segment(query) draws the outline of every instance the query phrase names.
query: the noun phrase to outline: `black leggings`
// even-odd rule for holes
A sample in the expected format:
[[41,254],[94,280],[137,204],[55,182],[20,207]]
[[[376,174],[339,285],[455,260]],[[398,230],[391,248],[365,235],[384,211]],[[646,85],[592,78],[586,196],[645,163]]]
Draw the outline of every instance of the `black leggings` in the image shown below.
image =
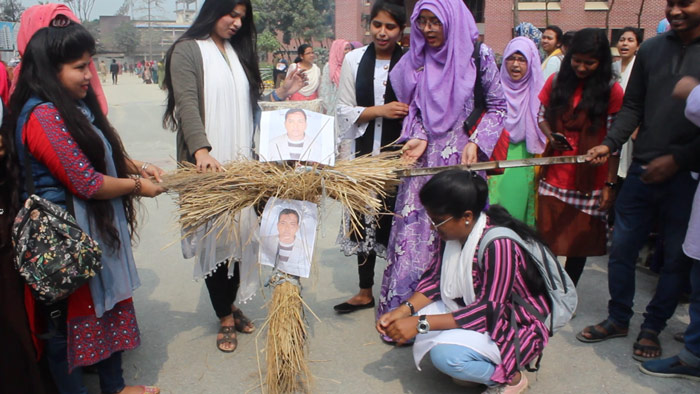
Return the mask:
[[368,254],[362,253],[358,253],[357,257],[358,263],[359,285],[360,289],[371,289],[374,284],[374,271],[376,259],[376,252],[371,252]]
[[218,318],[222,318],[232,314],[232,306],[235,300],[240,282],[239,263],[235,261],[234,274],[233,278],[228,278],[228,264],[221,264],[216,270],[212,272],[210,276],[205,278],[205,282],[207,287],[212,305]]
[[585,266],[587,258],[585,257],[567,257],[565,265],[565,270],[572,280],[576,287],[581,276]]

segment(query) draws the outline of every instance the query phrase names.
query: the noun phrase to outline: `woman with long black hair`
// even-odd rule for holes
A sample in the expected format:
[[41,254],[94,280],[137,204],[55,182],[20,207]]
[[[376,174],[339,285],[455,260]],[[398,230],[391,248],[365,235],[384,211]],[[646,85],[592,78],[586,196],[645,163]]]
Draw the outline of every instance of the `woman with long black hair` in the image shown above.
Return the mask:
[[[176,41],[166,54],[165,85],[169,94],[163,121],[165,126],[177,131],[177,160],[194,163],[200,171],[222,171],[221,163],[240,158],[253,158],[254,113],[258,110],[257,101],[261,97],[262,85],[255,43],[256,37],[252,6],[250,0],[206,0],[190,28]],[[255,213],[251,206],[240,214],[237,234],[217,236],[219,231],[206,224],[182,242],[184,258],[195,258],[194,278],[205,278],[212,305],[221,323],[216,345],[222,352],[233,352],[237,345],[236,331],[250,333],[254,330],[253,324],[234,304],[238,293],[244,300],[252,295],[251,288],[258,282],[251,277],[255,272],[251,268],[257,261],[258,245],[252,239],[256,221]]]
[[[518,369],[540,355],[548,343],[549,333],[546,323],[537,318],[537,313],[547,317],[551,310],[544,282],[537,268],[517,242],[509,238],[498,238],[486,245],[482,260],[477,263],[481,241],[488,230],[496,226],[509,228],[526,241],[540,241],[532,228],[509,215],[505,209],[497,205],[486,208],[488,190],[486,181],[476,173],[450,169],[436,175],[421,188],[420,199],[432,228],[436,230],[442,243],[438,260],[422,275],[415,291],[402,306],[380,316],[376,326],[378,332],[401,344],[416,339],[412,349],[417,368],[427,353],[436,368],[457,381],[484,384],[490,387],[485,393],[521,393],[528,387],[527,377]],[[524,303],[513,303],[514,296],[522,298]],[[517,316],[517,326],[511,322],[512,316]]]
[[[569,156],[586,154],[589,149],[600,144],[622,104],[623,90],[613,79],[612,60],[608,40],[602,30],[590,28],[580,30],[575,34],[559,71],[547,80],[539,96],[542,106],[538,125],[549,141],[550,147],[544,156]],[[614,200],[614,190],[617,177],[617,161],[607,166],[597,167],[571,164],[552,166],[543,169],[538,191],[539,197],[537,217],[538,230],[556,255],[567,257],[566,270],[573,282],[577,283],[583,271],[587,256],[598,256],[606,254],[606,215]]]
[[[398,101],[389,80],[389,74],[403,54],[398,44],[406,23],[405,9],[402,0],[376,0],[370,14],[370,33],[374,41],[369,45],[354,50],[347,55],[343,63],[340,78],[336,119],[341,138],[352,147],[351,157],[370,154],[375,155],[379,154],[382,148],[400,138],[403,117],[408,113],[408,105]],[[361,234],[351,233],[340,237],[339,242],[346,255],[356,254],[358,262],[359,284],[359,293],[345,302],[333,307],[338,313],[346,313],[365,308],[371,308],[376,306],[372,291],[374,283],[374,269],[377,256],[386,258],[386,249],[391,227],[392,217],[390,212],[394,207],[395,197],[390,197],[384,203],[389,212],[385,212],[375,224],[374,218],[366,218]],[[344,232],[349,232],[349,223],[345,223]],[[345,221],[350,220],[346,214]]]
[[[15,146],[22,180],[30,170],[34,184],[35,194],[63,207],[71,199],[75,218],[81,228],[100,244],[102,251],[101,262],[103,267],[89,283],[77,289],[66,301],[48,306],[28,303],[34,333],[44,332],[40,322],[47,322],[50,336],[46,343],[47,360],[60,393],[88,393],[82,382],[81,367],[95,364],[99,373],[101,390],[105,393],[158,393],[157,387],[125,386],[121,366],[121,353],[141,344],[132,298],[132,291],[140,286],[131,246],[136,226],[136,200],[139,196],[154,197],[165,190],[148,179],[152,176],[159,180],[163,171],[152,165],[129,158],[118,135],[103,113],[89,80],[93,77],[90,66],[95,49],[95,40],[85,28],[61,15],[53,19],[49,27],[38,30],[29,41],[22,60],[22,69],[10,103],[10,126],[15,132]],[[28,195],[21,180],[17,182],[23,199]],[[24,164],[27,159],[32,164],[28,169]]]

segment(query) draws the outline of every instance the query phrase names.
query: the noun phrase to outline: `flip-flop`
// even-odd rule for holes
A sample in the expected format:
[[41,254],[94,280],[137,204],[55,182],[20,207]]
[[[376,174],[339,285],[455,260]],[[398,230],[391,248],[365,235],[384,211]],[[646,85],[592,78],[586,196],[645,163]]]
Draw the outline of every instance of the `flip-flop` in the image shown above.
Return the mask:
[[232,312],[233,317],[236,330],[242,333],[249,334],[254,332],[255,328],[252,324],[251,320],[244,315],[241,309],[236,309],[238,310]]
[[[636,341],[633,345],[633,350],[643,352],[641,353],[658,351],[658,355],[654,357],[645,357],[641,354],[637,354],[633,352],[632,358],[638,361],[643,362],[650,360],[654,360],[660,358],[662,354],[662,350],[658,334],[654,331],[646,329],[642,329],[639,334]],[[643,345],[638,342],[643,339],[645,339],[653,342],[655,345]]]
[[[628,328],[619,328],[608,319],[595,325],[588,326],[576,335],[576,338],[580,341],[586,343],[595,343],[618,337],[626,337],[628,334]],[[596,326],[600,326],[606,331],[601,331],[596,328]],[[583,335],[586,330],[590,337],[587,337]]]
[[[217,339],[216,343],[218,350],[219,350],[225,353],[230,353],[234,351],[237,347],[237,340],[235,332],[235,326],[221,326],[217,334],[223,334],[223,338]],[[231,344],[234,346],[231,350],[221,348],[221,345],[225,343],[227,344]]]

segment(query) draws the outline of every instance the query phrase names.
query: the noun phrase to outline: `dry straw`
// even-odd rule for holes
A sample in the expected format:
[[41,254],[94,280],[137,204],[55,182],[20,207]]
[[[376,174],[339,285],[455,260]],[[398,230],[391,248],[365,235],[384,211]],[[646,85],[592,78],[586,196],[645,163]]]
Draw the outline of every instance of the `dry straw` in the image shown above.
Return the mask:
[[240,160],[225,164],[222,172],[199,173],[194,165],[186,163],[177,170],[164,177],[164,185],[170,192],[179,194],[178,204],[179,224],[186,230],[184,236],[190,235],[199,227],[213,220],[212,228],[224,230],[235,229],[236,215],[245,207],[263,205],[271,196],[283,199],[302,200],[317,203],[325,196],[338,200],[351,214],[351,230],[356,231],[362,226],[362,215],[377,215],[383,208],[382,198],[400,182],[396,171],[405,168],[399,152],[388,152],[375,156],[364,156],[349,160],[339,161],[333,167],[316,164],[305,166],[296,166],[290,162],[260,162],[252,160]]

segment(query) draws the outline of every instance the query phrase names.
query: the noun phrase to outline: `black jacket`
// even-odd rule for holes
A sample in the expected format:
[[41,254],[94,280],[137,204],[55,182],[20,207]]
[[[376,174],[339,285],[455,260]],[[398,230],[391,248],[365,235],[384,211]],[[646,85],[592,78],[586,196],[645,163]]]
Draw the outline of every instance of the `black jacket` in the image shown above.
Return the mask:
[[689,75],[700,79],[700,37],[687,45],[683,44],[673,30],[643,42],[638,52],[625,94],[623,106],[603,143],[613,151],[618,150],[639,125],[640,130],[633,149],[633,160],[645,164],[660,156],[672,154],[681,170],[700,170],[700,128],[691,123],[684,115],[685,101],[670,97],[678,79]]

